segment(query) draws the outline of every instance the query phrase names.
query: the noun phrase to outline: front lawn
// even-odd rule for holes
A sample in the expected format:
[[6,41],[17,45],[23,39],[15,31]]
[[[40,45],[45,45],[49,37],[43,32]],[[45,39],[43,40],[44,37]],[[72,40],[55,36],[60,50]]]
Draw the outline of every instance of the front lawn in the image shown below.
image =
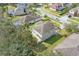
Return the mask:
[[72,18],[70,18],[79,22],[79,17],[77,18],[73,18],[75,17]]
[[56,11],[52,10],[47,7],[43,7],[43,11],[44,9],[45,11],[58,17],[60,17],[67,13],[69,10],[68,8],[64,8],[64,10],[60,11]]
[[52,10],[48,8],[43,7],[44,12],[45,11],[58,17],[62,17],[58,14],[61,14],[59,12]]

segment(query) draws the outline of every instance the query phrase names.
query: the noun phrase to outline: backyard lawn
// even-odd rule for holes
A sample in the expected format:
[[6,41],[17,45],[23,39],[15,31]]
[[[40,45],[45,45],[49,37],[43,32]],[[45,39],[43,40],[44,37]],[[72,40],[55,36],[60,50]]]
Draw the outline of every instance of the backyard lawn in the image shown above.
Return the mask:
[[52,19],[51,18],[51,22],[57,27],[60,27],[61,23],[59,23],[59,22]]
[[[43,47],[38,49],[38,54],[37,52],[37,54],[40,55],[46,55],[46,56],[50,55],[54,55],[53,52],[53,48],[59,44],[63,41],[65,37],[60,35],[55,35],[45,41],[43,42],[42,43]],[[39,50],[43,50],[41,51],[39,51]],[[45,50],[44,48],[45,46]]]
[[59,28],[62,24],[59,22],[55,20],[50,18],[50,17],[47,16],[42,19],[45,21],[46,21],[50,20],[52,23],[54,25]]

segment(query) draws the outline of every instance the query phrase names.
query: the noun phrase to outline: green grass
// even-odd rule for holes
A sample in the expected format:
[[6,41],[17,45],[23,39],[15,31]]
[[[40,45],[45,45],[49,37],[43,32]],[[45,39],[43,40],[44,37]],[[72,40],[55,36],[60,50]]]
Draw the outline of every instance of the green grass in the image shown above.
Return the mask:
[[60,25],[63,25],[61,23],[57,21],[50,18],[50,17],[47,16],[43,18],[45,22],[46,21],[50,20],[54,26],[55,25],[56,27],[60,27]]
[[73,24],[79,24],[79,19],[77,18],[71,18],[69,21]]
[[59,11],[61,16],[65,15],[70,9],[66,8],[65,7],[63,11]]
[[36,24],[32,24],[28,27],[31,27],[29,29],[31,30],[36,27]]
[[64,8],[64,10],[62,11],[55,11],[48,8],[43,7],[43,11],[44,9],[45,11],[58,17],[60,17],[67,13],[69,10],[68,8]]
[[61,14],[59,12],[52,10],[48,8],[43,7],[44,12],[45,11],[58,17],[62,17],[58,14]]
[[71,18],[71,19],[75,20],[79,22],[79,18]]
[[13,10],[17,7],[11,6],[9,4],[8,9],[13,9]]
[[55,35],[45,41],[41,43],[47,48],[42,51],[37,53],[39,54],[37,55],[53,55],[53,51],[52,53],[54,47],[55,47],[63,41],[65,37],[64,37],[60,35]]
[[51,19],[51,21],[56,27],[60,27],[61,23],[60,23],[57,21]]

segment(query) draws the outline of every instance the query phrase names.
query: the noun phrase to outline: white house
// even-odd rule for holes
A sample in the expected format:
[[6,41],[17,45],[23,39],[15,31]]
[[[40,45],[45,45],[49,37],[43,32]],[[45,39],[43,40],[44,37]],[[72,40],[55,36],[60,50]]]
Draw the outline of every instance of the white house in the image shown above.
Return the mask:
[[79,7],[77,7],[69,11],[69,14],[74,17],[79,17]]
[[49,38],[53,35],[56,34],[55,28],[56,29],[54,25],[49,21],[43,22],[42,20],[41,23],[37,26],[35,26],[37,27],[32,30],[32,35],[38,39],[37,42],[40,42],[45,40]]
[[29,24],[32,23],[36,22],[41,20],[41,17],[39,16],[34,16],[31,14],[23,16],[22,16],[19,18],[20,19],[15,22],[14,23],[15,26],[21,25],[25,23]]
[[27,4],[19,3],[21,4],[17,4],[17,7],[14,11],[14,15],[18,15],[25,14],[25,13],[27,10],[26,11],[27,7]]

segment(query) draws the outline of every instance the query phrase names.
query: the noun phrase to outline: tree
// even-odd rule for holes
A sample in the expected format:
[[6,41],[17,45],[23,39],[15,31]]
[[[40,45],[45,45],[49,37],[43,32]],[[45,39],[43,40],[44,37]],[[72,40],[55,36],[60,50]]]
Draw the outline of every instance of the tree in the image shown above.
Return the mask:
[[28,8],[30,12],[33,12],[31,13],[35,16],[37,11],[35,6],[33,4],[28,7],[30,8]]
[[0,55],[22,55],[20,56],[24,55],[22,56],[27,55],[27,56],[30,55],[36,55],[35,50],[34,52],[34,48],[36,44],[36,42],[33,38],[31,34],[31,33],[27,27],[24,26],[26,25],[23,25],[18,28],[17,28],[13,25],[11,21],[7,20],[9,21],[4,21],[6,20],[0,22],[1,25],[0,26]]
[[2,4],[4,3],[0,4],[2,10],[2,14],[3,18],[5,17],[4,13],[6,12],[6,14],[8,9],[7,4]]

